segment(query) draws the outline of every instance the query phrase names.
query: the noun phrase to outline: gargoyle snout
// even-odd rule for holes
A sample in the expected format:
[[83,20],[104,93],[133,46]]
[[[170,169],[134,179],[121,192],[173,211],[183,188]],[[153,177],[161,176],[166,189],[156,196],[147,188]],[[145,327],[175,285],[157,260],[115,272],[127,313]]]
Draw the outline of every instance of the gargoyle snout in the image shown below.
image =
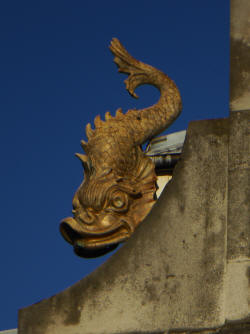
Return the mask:
[[82,231],[81,227],[77,221],[73,217],[68,217],[63,220],[60,225],[60,231],[65,240],[71,244],[74,248],[75,253],[79,256],[87,258],[91,258],[100,256],[105,254],[110,251],[111,251],[117,247],[119,242],[111,242],[108,240],[105,241],[105,237],[103,242],[98,242],[98,237],[96,240],[94,237],[94,242],[91,242],[91,238]]
[[89,225],[93,225],[95,223],[96,219],[96,215],[92,212],[90,210],[84,209],[80,209],[80,208],[76,210],[74,209],[73,208],[72,213],[73,213],[75,218],[79,220],[84,224]]

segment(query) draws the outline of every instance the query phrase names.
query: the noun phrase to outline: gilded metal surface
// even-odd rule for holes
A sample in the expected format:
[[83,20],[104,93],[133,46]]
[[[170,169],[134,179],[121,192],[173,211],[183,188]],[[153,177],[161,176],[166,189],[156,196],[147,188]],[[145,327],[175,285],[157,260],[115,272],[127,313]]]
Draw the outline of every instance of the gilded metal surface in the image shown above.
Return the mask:
[[76,192],[73,199],[73,217],[66,218],[61,222],[60,230],[66,241],[73,245],[76,253],[84,257],[95,257],[103,254],[111,250],[131,236],[138,225],[148,214],[155,202],[156,182],[156,177],[154,165],[141,149],[140,145],[151,138],[157,135],[169,126],[177,117],[181,110],[181,100],[179,92],[174,82],[162,72],[133,58],[117,39],[113,39],[110,46],[110,50],[115,56],[114,61],[117,65],[120,73],[125,73],[129,75],[125,81],[127,90],[134,97],[138,98],[134,91],[139,85],[148,84],[156,86],[160,91],[161,95],[159,101],[153,106],[139,110],[128,110],[125,115],[119,108],[113,118],[108,111],[103,122],[98,115],[94,121],[95,129],[92,129],[90,123],[86,127],[88,142],[81,142],[86,155],[77,154],[83,165],[85,176],[84,180]]

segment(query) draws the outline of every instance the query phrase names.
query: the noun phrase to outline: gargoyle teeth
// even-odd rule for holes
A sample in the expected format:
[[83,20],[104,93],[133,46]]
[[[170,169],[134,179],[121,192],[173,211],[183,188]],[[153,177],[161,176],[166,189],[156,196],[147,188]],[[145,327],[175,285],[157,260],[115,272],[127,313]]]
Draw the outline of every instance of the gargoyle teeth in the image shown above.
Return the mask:
[[94,120],[95,127],[97,128],[102,126],[103,122],[100,117],[100,115],[97,115]]
[[91,127],[91,125],[89,122],[86,126],[86,134],[89,140],[93,135],[94,133],[94,131]]
[[122,110],[121,108],[120,108],[116,110],[116,116],[114,116],[118,119],[122,118],[123,115]]
[[113,118],[109,111],[108,110],[105,114],[105,120],[107,121],[111,119],[113,119]]

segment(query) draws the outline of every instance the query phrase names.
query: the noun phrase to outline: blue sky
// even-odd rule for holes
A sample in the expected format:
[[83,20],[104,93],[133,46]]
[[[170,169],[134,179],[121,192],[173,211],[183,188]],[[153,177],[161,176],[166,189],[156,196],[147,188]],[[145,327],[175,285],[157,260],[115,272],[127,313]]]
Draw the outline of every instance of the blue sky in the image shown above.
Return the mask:
[[183,100],[183,113],[165,133],[186,129],[192,120],[228,117],[229,83],[229,0],[175,0],[149,0],[105,1],[9,0],[0,2],[0,136],[1,154],[0,179],[1,239],[0,330],[17,327],[17,310],[59,292],[84,277],[107,259],[110,255],[101,258],[88,260],[77,257],[59,233],[59,221],[70,214],[73,194],[82,181],[83,173],[81,165],[73,153],[81,152],[80,140],[85,138],[85,125],[93,120],[96,114],[103,116],[108,109],[112,114],[119,106],[124,109],[145,107],[155,102],[159,93],[152,87],[140,87],[137,92],[141,99],[135,101],[128,94],[123,83],[125,76],[118,73],[108,46],[112,37],[118,37],[132,55],[164,71],[178,84]]

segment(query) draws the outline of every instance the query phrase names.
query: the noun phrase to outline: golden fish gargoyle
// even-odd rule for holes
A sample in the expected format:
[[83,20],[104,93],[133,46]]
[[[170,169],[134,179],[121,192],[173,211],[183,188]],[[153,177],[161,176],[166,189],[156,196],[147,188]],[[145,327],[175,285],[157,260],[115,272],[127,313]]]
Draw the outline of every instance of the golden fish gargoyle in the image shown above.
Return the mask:
[[123,114],[121,109],[117,110],[113,118],[108,111],[105,115],[105,122],[98,116],[94,119],[95,129],[91,129],[90,123],[86,127],[86,134],[89,142],[81,141],[81,145],[86,154],[76,154],[83,164],[85,175],[84,180],[76,192],[73,199],[73,217],[65,218],[60,225],[60,231],[65,240],[73,245],[76,254],[83,257],[95,257],[105,254],[130,237],[136,228],[140,224],[150,211],[155,202],[155,195],[157,187],[154,163],[142,152],[141,145],[167,128],[179,115],[182,107],[179,91],[175,84],[167,75],[151,66],[137,60],[130,55],[118,40],[114,38],[111,43],[110,48],[120,72],[130,75],[125,81],[127,90],[133,97],[138,98],[134,91],[140,85],[149,84],[157,87],[161,94],[159,101],[155,105],[139,110],[132,109]]

